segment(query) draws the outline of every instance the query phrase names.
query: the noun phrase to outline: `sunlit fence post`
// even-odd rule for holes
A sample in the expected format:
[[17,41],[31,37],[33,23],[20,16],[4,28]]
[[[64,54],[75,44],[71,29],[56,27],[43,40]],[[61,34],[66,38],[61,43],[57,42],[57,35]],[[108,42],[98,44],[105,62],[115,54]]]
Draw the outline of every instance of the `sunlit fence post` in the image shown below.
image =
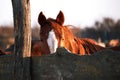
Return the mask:
[[15,70],[14,72],[15,76],[15,80],[30,80],[30,58],[27,58],[31,56],[30,51],[31,53],[31,25],[30,10],[30,0],[12,0],[13,12],[14,22],[14,26],[15,42],[14,52],[15,56]]

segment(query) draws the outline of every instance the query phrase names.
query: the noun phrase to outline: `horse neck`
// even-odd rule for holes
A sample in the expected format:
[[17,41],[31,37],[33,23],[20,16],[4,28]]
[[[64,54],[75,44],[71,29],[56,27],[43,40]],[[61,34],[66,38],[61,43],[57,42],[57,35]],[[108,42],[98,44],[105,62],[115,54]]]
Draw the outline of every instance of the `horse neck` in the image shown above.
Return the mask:
[[85,55],[86,54],[92,54],[100,50],[104,49],[104,47],[102,47],[96,44],[96,42],[94,42],[94,41],[90,39],[86,39],[85,37],[85,39],[79,38],[77,38],[78,40],[79,54]]
[[64,32],[65,42],[65,46],[63,46],[73,53],[77,53],[78,52],[78,48],[77,50],[78,46],[75,40],[75,38],[76,38],[73,34],[68,28],[68,27],[65,26],[64,28]]

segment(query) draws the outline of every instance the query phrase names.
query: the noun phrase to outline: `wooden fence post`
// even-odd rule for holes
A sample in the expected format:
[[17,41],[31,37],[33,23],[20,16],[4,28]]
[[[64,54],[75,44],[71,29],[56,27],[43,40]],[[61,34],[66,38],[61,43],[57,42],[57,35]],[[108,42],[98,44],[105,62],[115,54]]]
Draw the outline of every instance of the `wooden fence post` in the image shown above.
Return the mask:
[[12,0],[13,12],[14,22],[14,26],[15,42],[14,52],[15,56],[15,69],[14,73],[15,77],[15,80],[31,80],[30,75],[30,58],[26,58],[31,56],[30,52],[31,54],[31,25],[30,10],[30,0]]

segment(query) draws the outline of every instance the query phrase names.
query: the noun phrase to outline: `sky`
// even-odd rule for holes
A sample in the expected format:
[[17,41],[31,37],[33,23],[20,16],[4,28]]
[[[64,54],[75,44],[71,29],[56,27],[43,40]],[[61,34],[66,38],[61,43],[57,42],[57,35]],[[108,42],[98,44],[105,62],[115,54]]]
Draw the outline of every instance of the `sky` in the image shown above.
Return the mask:
[[[60,10],[64,13],[65,19],[65,23],[63,24],[68,25],[81,26],[87,26],[94,25],[94,23],[96,20],[99,21],[103,19],[104,17],[108,17],[112,18],[116,20],[120,19],[120,0],[30,0],[31,8],[31,22],[32,26],[37,24],[38,26],[37,17],[38,19],[38,14],[42,11],[48,19],[48,17],[56,18],[56,17]],[[0,26],[2,25],[6,25],[13,24],[13,18],[12,7],[11,0],[1,0],[0,5]]]

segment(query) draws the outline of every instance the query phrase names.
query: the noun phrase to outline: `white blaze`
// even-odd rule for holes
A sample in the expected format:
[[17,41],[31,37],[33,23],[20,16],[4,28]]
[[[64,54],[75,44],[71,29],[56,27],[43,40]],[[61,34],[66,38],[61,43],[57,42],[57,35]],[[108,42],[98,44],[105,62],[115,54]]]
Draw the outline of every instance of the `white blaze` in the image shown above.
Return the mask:
[[56,50],[58,46],[58,41],[53,30],[52,29],[49,33],[47,41],[50,51],[50,53],[52,53],[56,52]]

